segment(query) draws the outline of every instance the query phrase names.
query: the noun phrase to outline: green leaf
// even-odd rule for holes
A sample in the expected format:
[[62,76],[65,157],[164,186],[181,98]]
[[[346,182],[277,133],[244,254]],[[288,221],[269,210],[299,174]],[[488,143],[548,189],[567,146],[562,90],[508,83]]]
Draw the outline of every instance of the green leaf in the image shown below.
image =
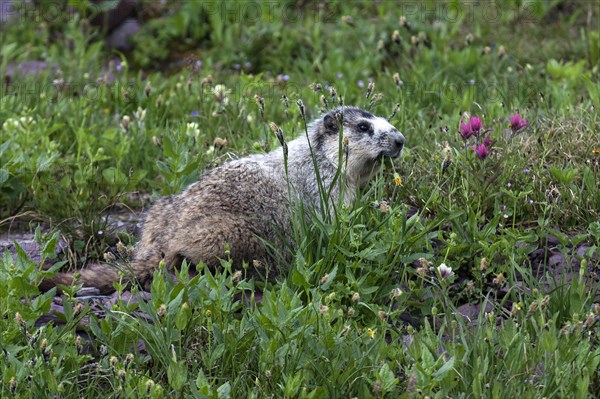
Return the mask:
[[292,283],[305,289],[309,288],[310,284],[310,277],[311,273],[305,266],[306,262],[301,254],[298,250],[296,257],[296,263],[295,261],[296,266],[292,272]]
[[583,173],[583,180],[585,189],[589,191],[592,196],[598,189],[597,184],[597,182],[594,172],[588,167],[586,166]]
[[42,257],[44,258],[48,258],[52,259],[56,257],[56,245],[58,241],[59,235],[57,230],[52,236],[44,245],[42,252]]
[[96,337],[100,339],[101,340],[106,339],[106,337],[97,321],[96,317],[93,314],[89,316],[89,321],[88,325],[91,331],[94,335]]
[[558,346],[558,339],[556,335],[555,331],[543,331],[539,337],[539,340],[543,348],[546,353],[553,353]]
[[55,287],[50,290],[34,298],[31,304],[31,309],[38,314],[42,314],[46,313],[50,311],[51,303],[53,301],[56,294],[56,289]]
[[225,350],[224,344],[220,344],[215,346],[213,351],[210,355],[210,357],[211,363],[216,364],[218,360],[220,360],[224,354]]
[[180,290],[179,294],[172,300],[169,303],[167,307],[168,309],[168,313],[171,314],[177,314],[177,312],[179,312],[181,308],[181,304],[183,300],[184,290]]
[[153,279],[151,285],[151,291],[153,299],[163,298],[165,294],[166,290],[166,286],[163,274],[158,270],[154,271]]
[[53,152],[53,153],[49,155],[45,153],[42,153],[36,162],[36,171],[39,172],[47,171],[49,168],[59,156],[59,152]]
[[378,373],[378,377],[381,382],[381,386],[382,392],[390,392],[395,388],[399,381],[399,379],[395,377],[394,373],[390,369],[388,363],[384,363],[380,369]]
[[15,43],[11,43],[3,44],[1,48],[0,49],[0,54],[1,56],[6,58],[10,58],[9,56],[16,48],[18,43],[14,42]]
[[552,164],[548,169],[553,179],[558,182],[564,185],[568,185],[572,183],[578,176],[579,172],[576,168],[566,168],[562,169]]
[[436,381],[440,381],[443,380],[446,375],[453,369],[455,361],[455,357],[451,357],[442,367],[432,374],[432,376]]
[[122,186],[127,184],[127,177],[125,174],[115,167],[110,167],[103,170],[102,174],[104,179],[109,185],[113,185]]
[[[1,144],[0,145],[0,158],[8,148],[12,142],[12,141],[9,137],[6,141]],[[0,127],[1,129],[1,125]],[[6,134],[5,136],[7,136]],[[4,137],[3,138],[4,140]]]
[[218,399],[230,399],[231,397],[231,386],[229,382],[225,382],[225,383],[218,387],[217,390],[217,395]]
[[171,384],[174,389],[178,391],[183,388],[187,381],[187,368],[184,360],[177,361],[173,359],[171,359],[167,368],[167,377],[169,384]]
[[174,149],[174,145],[172,140],[168,136],[164,136],[163,139],[162,146],[163,144],[163,152],[165,156],[166,157],[170,158],[174,158],[176,157],[176,153]]
[[576,399],[582,399],[589,398],[590,392],[588,389],[589,388],[590,380],[589,375],[590,373],[588,368],[584,367],[581,373],[582,376],[577,379],[579,380],[576,385],[577,389]]
[[200,368],[195,382],[196,386],[198,389],[199,393],[204,395],[211,396],[211,386],[206,377],[204,373],[202,368]]
[[569,245],[571,240],[570,239],[567,235],[555,229],[548,229],[549,233],[556,237],[564,247]]
[[199,162],[197,161],[191,161],[181,165],[181,166],[178,171],[178,175],[182,176],[186,176],[195,171],[198,167]]
[[7,181],[9,177],[9,175],[8,170],[4,169],[5,168],[0,167],[0,185],[1,185]]
[[296,397],[299,389],[302,382],[302,372],[298,371],[297,373],[290,377],[285,378],[285,382],[284,395],[289,398]]
[[600,222],[591,222],[588,228],[589,233],[595,238],[595,240],[600,242]]
[[186,327],[188,323],[191,318],[191,310],[187,303],[184,303],[184,306],[181,307],[176,314],[176,318],[175,323],[176,327],[180,330],[182,330]]
[[54,263],[49,269],[43,271],[44,275],[52,275],[57,271],[63,266],[69,262],[65,260],[66,261],[62,261]]
[[321,285],[321,289],[324,291],[328,290],[331,285],[335,279],[338,270],[338,266],[336,265],[328,275],[327,279],[325,283]]

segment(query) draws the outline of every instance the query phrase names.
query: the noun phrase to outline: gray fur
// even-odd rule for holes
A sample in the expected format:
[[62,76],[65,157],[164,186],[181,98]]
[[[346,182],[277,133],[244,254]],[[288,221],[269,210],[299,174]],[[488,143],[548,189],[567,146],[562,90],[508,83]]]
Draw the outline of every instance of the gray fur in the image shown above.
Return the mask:
[[[291,240],[290,205],[288,198],[288,186],[284,170],[283,151],[281,147],[267,154],[257,154],[229,162],[205,173],[199,181],[191,185],[179,195],[162,198],[153,205],[145,217],[141,237],[131,260],[131,273],[142,282],[148,281],[162,259],[168,267],[175,267],[185,258],[194,265],[202,261],[212,268],[220,267],[219,258],[226,258],[225,245],[229,245],[234,267],[240,267],[243,262],[259,261],[268,264],[269,258],[262,239],[273,242],[277,248],[284,244],[280,240]],[[396,157],[401,154],[404,138],[388,121],[356,107],[343,107],[329,112],[309,125],[308,135],[324,185],[328,189],[337,172],[340,140],[338,127],[339,113],[343,116],[343,134],[348,140],[347,157],[344,161],[345,203],[352,201],[358,188],[366,183],[384,156]],[[311,207],[319,207],[319,191],[306,133],[289,143],[288,167],[292,201],[300,201]],[[97,264],[80,271],[79,283],[97,287],[103,292],[113,291],[112,282],[119,279],[116,270],[108,265]],[[43,282],[41,288],[46,289],[56,284],[72,284],[74,276],[70,273],[61,273],[51,280]],[[364,133],[358,128],[362,122],[372,127]],[[332,192],[332,202],[340,196],[337,186]]]

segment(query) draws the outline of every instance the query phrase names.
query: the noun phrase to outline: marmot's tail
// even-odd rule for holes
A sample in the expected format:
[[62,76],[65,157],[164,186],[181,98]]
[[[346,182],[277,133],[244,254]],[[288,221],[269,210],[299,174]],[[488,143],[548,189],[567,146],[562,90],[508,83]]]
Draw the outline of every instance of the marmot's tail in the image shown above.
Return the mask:
[[74,284],[82,284],[85,286],[98,288],[101,294],[108,294],[115,291],[113,283],[120,280],[119,269],[108,264],[92,264],[81,270],[76,271],[79,276],[77,280],[74,279],[74,273],[59,273],[52,278],[43,280],[39,287],[40,290],[45,292],[60,284],[68,286]]

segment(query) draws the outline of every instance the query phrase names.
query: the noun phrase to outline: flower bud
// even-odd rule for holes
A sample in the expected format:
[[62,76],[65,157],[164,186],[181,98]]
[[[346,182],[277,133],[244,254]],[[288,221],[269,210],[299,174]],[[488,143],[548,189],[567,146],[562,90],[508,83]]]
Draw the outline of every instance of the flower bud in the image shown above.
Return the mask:
[[124,129],[124,130],[128,131],[128,130],[130,123],[130,117],[127,115],[125,115],[122,117],[121,124]]

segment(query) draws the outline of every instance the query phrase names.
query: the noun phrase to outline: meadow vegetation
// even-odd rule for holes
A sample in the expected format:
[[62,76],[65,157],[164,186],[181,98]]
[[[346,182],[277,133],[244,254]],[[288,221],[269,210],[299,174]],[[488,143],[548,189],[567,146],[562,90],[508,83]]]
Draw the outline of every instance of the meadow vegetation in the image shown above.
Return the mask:
[[[0,103],[0,229],[8,239],[16,232],[33,232],[42,256],[33,257],[18,244],[0,257],[0,397],[391,398],[596,398],[600,391],[600,187],[600,84],[599,5],[592,1],[363,1],[318,3],[311,1],[141,1],[139,7],[144,23],[130,53],[111,51],[104,45],[102,32],[88,23],[95,9],[84,2],[39,0],[38,9],[1,27],[0,70],[3,76]],[[277,280],[246,279],[247,267],[237,274],[225,258],[219,271],[185,263],[173,281],[163,269],[155,275],[149,296],[139,288],[116,284],[118,294],[99,312],[92,299],[76,297],[77,287],[65,287],[61,298],[38,290],[40,281],[60,268],[73,270],[90,262],[109,260],[124,266],[136,239],[132,226],[157,196],[175,194],[200,177],[203,171],[235,157],[275,149],[280,143],[268,125],[276,122],[287,141],[305,132],[298,99],[304,103],[308,120],[341,103],[363,107],[389,119],[407,138],[403,157],[382,167],[354,204],[337,206],[330,214],[313,213],[310,224],[299,214],[294,221],[297,246],[278,250],[291,252],[291,263]],[[59,301],[62,311],[51,323],[38,322]],[[45,68],[26,74],[19,66],[31,61],[45,62]],[[45,19],[44,11],[57,4],[71,11]],[[134,220],[124,227],[114,224],[115,214]]]

